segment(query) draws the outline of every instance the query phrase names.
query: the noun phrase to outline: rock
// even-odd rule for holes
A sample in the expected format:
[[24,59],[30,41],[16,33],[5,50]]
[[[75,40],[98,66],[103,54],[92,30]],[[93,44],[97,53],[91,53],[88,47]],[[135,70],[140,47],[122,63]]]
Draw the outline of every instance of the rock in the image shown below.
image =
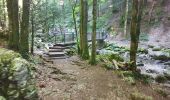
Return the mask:
[[136,65],[138,66],[144,66],[144,64],[143,63],[139,63],[139,64]]
[[150,48],[154,48],[154,46],[149,44],[148,47]]
[[30,66],[28,62],[24,59],[20,58],[15,58],[11,63],[12,68],[13,72],[13,78],[16,82],[17,80],[17,83],[19,87],[23,87],[24,89],[25,85],[26,87],[27,81],[30,77],[30,73],[28,67]]
[[163,49],[159,46],[157,46],[153,48],[152,51],[161,51]]
[[0,51],[0,91],[4,92],[5,96],[4,97],[5,99],[7,95],[11,100],[18,100],[22,98],[28,100],[36,100],[38,96],[37,97],[37,92],[35,87],[35,83],[34,85],[33,80],[31,68],[31,64],[24,59],[17,53],[16,53],[13,51],[5,49],[0,49],[1,53]]
[[170,60],[170,54],[166,52],[160,51],[155,51],[149,50],[149,54],[153,59],[158,60]]
[[170,62],[165,62],[164,65],[166,65],[170,66]]
[[146,70],[147,73],[154,73],[159,74],[159,72],[156,72],[158,71],[151,69]]

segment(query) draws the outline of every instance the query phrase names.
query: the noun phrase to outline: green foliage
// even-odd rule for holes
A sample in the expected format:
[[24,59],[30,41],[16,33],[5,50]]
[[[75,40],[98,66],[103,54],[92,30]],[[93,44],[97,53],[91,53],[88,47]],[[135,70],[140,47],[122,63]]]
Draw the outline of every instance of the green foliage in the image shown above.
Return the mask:
[[157,88],[153,90],[157,91],[156,92],[164,97],[167,97],[168,95],[165,90],[164,90],[160,88]]
[[0,100],[7,100],[2,96],[0,96]]
[[160,83],[164,83],[168,80],[167,79],[166,77],[162,75],[158,75],[155,79],[156,82]]
[[68,50],[67,49],[66,53],[68,56],[72,56],[77,54],[77,52],[76,48],[72,48]]
[[111,61],[112,63],[113,59],[117,61],[124,61],[122,57],[119,56],[119,54],[107,54],[103,55],[99,55],[98,57],[98,61],[99,60],[104,62],[105,60],[110,61]]
[[122,78],[130,84],[133,85],[135,85],[135,81],[137,80],[143,82],[141,83],[147,84],[151,83],[152,79],[153,80],[150,76],[146,75],[142,75],[136,72],[137,73],[135,73],[131,71],[115,71],[115,72],[118,76]]
[[138,51],[138,52],[144,54],[142,53],[147,54],[148,54],[148,50],[143,48],[139,48]]
[[153,98],[151,96],[147,96],[143,94],[136,92],[133,93],[132,92],[130,96],[131,100],[153,100]]

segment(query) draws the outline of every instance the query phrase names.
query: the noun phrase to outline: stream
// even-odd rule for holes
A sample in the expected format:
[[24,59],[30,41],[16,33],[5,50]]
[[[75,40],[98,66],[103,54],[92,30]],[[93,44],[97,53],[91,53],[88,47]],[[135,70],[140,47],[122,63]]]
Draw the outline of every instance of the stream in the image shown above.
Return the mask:
[[[160,47],[146,46],[140,46],[137,55],[137,68],[140,69],[141,74],[149,75],[150,76],[154,78],[154,79],[159,76],[163,76],[167,75],[170,76],[170,55],[169,51],[170,49],[163,49]],[[109,45],[105,48],[102,49],[97,52],[100,54],[109,54],[114,53],[118,54],[122,57],[123,57],[125,61],[129,61],[130,56],[129,51],[129,45],[123,45],[117,42],[118,43],[112,43],[108,42]],[[170,81],[166,81],[168,82],[169,85],[170,83]]]

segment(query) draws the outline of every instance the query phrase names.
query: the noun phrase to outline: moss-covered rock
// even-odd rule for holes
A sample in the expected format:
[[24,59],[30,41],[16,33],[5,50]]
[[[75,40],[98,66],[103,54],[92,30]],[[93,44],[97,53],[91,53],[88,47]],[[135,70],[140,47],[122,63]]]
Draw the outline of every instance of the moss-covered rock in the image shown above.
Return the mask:
[[34,82],[33,81],[32,73],[31,69],[31,65],[25,59],[21,58],[20,54],[10,50],[4,49],[0,49],[0,96],[2,96],[8,100],[9,98],[12,100],[33,100],[37,99],[37,94]]

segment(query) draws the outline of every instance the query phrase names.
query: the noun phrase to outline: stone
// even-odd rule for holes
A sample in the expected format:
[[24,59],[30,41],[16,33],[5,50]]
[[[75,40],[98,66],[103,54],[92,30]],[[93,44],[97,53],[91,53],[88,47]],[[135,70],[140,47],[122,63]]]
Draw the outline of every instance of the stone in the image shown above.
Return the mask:
[[154,73],[159,74],[159,72],[156,72],[158,71],[151,69],[146,70],[147,73]]
[[144,66],[144,64],[142,63],[138,63],[137,66]]
[[[35,85],[32,73],[33,73],[31,69],[31,64],[27,61],[25,59],[21,58],[20,54],[17,53],[13,51],[5,49],[0,49],[1,53],[0,51],[0,91],[3,91],[5,94],[4,99],[5,97],[6,99],[5,95],[6,96],[12,100],[20,100],[18,99],[23,98],[25,100],[37,100],[38,97],[36,87],[35,89]],[[0,100],[4,100],[2,99],[0,99]]]
[[157,46],[153,48],[152,51],[161,51],[163,49],[159,46]]
[[170,54],[166,52],[160,51],[155,51],[149,50],[149,54],[153,59],[158,60],[170,60]]

